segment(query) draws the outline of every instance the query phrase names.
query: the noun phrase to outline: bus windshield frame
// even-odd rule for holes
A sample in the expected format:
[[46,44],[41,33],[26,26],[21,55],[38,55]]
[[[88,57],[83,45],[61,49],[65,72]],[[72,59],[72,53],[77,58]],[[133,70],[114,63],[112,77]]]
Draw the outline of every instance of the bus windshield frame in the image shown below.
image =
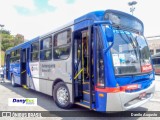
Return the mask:
[[124,76],[129,75],[142,74],[147,73],[152,71],[151,59],[149,49],[146,41],[144,37],[135,33],[131,33],[127,31],[119,30],[114,30],[114,44],[111,49],[110,51],[111,51],[112,58],[114,70],[116,76]]

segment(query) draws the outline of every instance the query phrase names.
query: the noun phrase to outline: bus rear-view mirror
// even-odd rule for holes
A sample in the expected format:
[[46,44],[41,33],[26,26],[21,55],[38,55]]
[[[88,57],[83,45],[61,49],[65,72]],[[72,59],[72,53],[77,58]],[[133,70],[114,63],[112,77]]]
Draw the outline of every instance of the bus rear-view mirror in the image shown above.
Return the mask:
[[114,34],[112,29],[108,26],[107,25],[105,30],[106,34],[106,37],[108,42],[113,42],[114,40]]

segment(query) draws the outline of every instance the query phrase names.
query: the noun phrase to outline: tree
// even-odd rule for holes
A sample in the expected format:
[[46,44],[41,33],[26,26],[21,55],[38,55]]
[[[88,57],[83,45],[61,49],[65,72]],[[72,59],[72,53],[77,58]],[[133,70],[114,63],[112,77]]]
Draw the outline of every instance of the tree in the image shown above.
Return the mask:
[[6,34],[2,34],[2,40],[1,44],[2,46],[1,47],[2,51],[5,51],[10,48],[14,46],[14,36],[12,35]]
[[4,60],[5,52],[6,50],[11,48],[23,42],[24,42],[24,36],[20,34],[18,34],[15,36],[11,35],[10,31],[6,30],[0,30],[1,36],[2,37],[1,41],[2,39],[1,44],[1,50],[2,50],[1,54],[2,52],[1,57],[2,58],[1,61],[2,65],[4,65]]
[[6,51],[7,49],[11,49],[10,48],[15,46],[19,44],[24,42],[24,36],[20,34],[18,34],[15,36],[14,36],[9,33],[11,32],[7,30],[3,30],[1,31],[2,35],[2,40],[1,44],[2,46],[1,47],[2,51]]
[[6,34],[10,35],[10,31],[6,30],[0,30],[2,34]]
[[19,44],[24,42],[24,36],[20,34],[17,34],[14,39],[14,46],[18,45]]

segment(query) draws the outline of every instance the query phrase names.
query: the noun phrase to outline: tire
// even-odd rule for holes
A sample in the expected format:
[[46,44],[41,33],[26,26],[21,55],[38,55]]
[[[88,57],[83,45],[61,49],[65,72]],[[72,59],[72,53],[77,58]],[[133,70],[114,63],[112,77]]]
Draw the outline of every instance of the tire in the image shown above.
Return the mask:
[[14,87],[18,86],[16,85],[14,75],[12,75],[11,78],[11,83],[13,87]]
[[53,92],[53,97],[57,106],[64,109],[67,109],[72,107],[72,104],[70,102],[70,96],[69,91],[67,87],[63,82],[61,82],[57,83],[54,87]]

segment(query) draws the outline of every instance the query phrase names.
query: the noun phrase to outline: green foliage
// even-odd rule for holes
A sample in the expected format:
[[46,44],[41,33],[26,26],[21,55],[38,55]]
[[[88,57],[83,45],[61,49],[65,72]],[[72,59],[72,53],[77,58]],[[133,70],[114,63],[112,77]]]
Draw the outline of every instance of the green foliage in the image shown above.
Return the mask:
[[9,31],[5,30],[1,30],[3,31],[0,31],[2,39],[1,43],[1,47],[2,51],[6,51],[7,49],[11,49],[10,48],[15,46],[23,42],[24,40],[24,36],[19,34],[18,34],[15,36],[11,35]]
[[1,65],[4,65],[4,60],[5,54],[2,50],[1,52]]
[[24,36],[20,34],[18,34],[15,36],[11,35],[10,32],[11,31],[5,30],[0,30],[0,34],[1,46],[1,51],[2,49],[1,53],[0,57],[1,55],[1,61],[2,65],[4,65],[4,61],[5,51],[19,44],[24,42]]
[[2,34],[2,39],[1,44],[2,46],[1,47],[2,51],[5,51],[9,48],[14,46],[14,36],[7,34]]
[[9,34],[10,36],[10,31],[6,30],[0,30],[2,34]]
[[17,34],[14,38],[14,46],[15,46],[24,42],[24,36],[20,34]]

